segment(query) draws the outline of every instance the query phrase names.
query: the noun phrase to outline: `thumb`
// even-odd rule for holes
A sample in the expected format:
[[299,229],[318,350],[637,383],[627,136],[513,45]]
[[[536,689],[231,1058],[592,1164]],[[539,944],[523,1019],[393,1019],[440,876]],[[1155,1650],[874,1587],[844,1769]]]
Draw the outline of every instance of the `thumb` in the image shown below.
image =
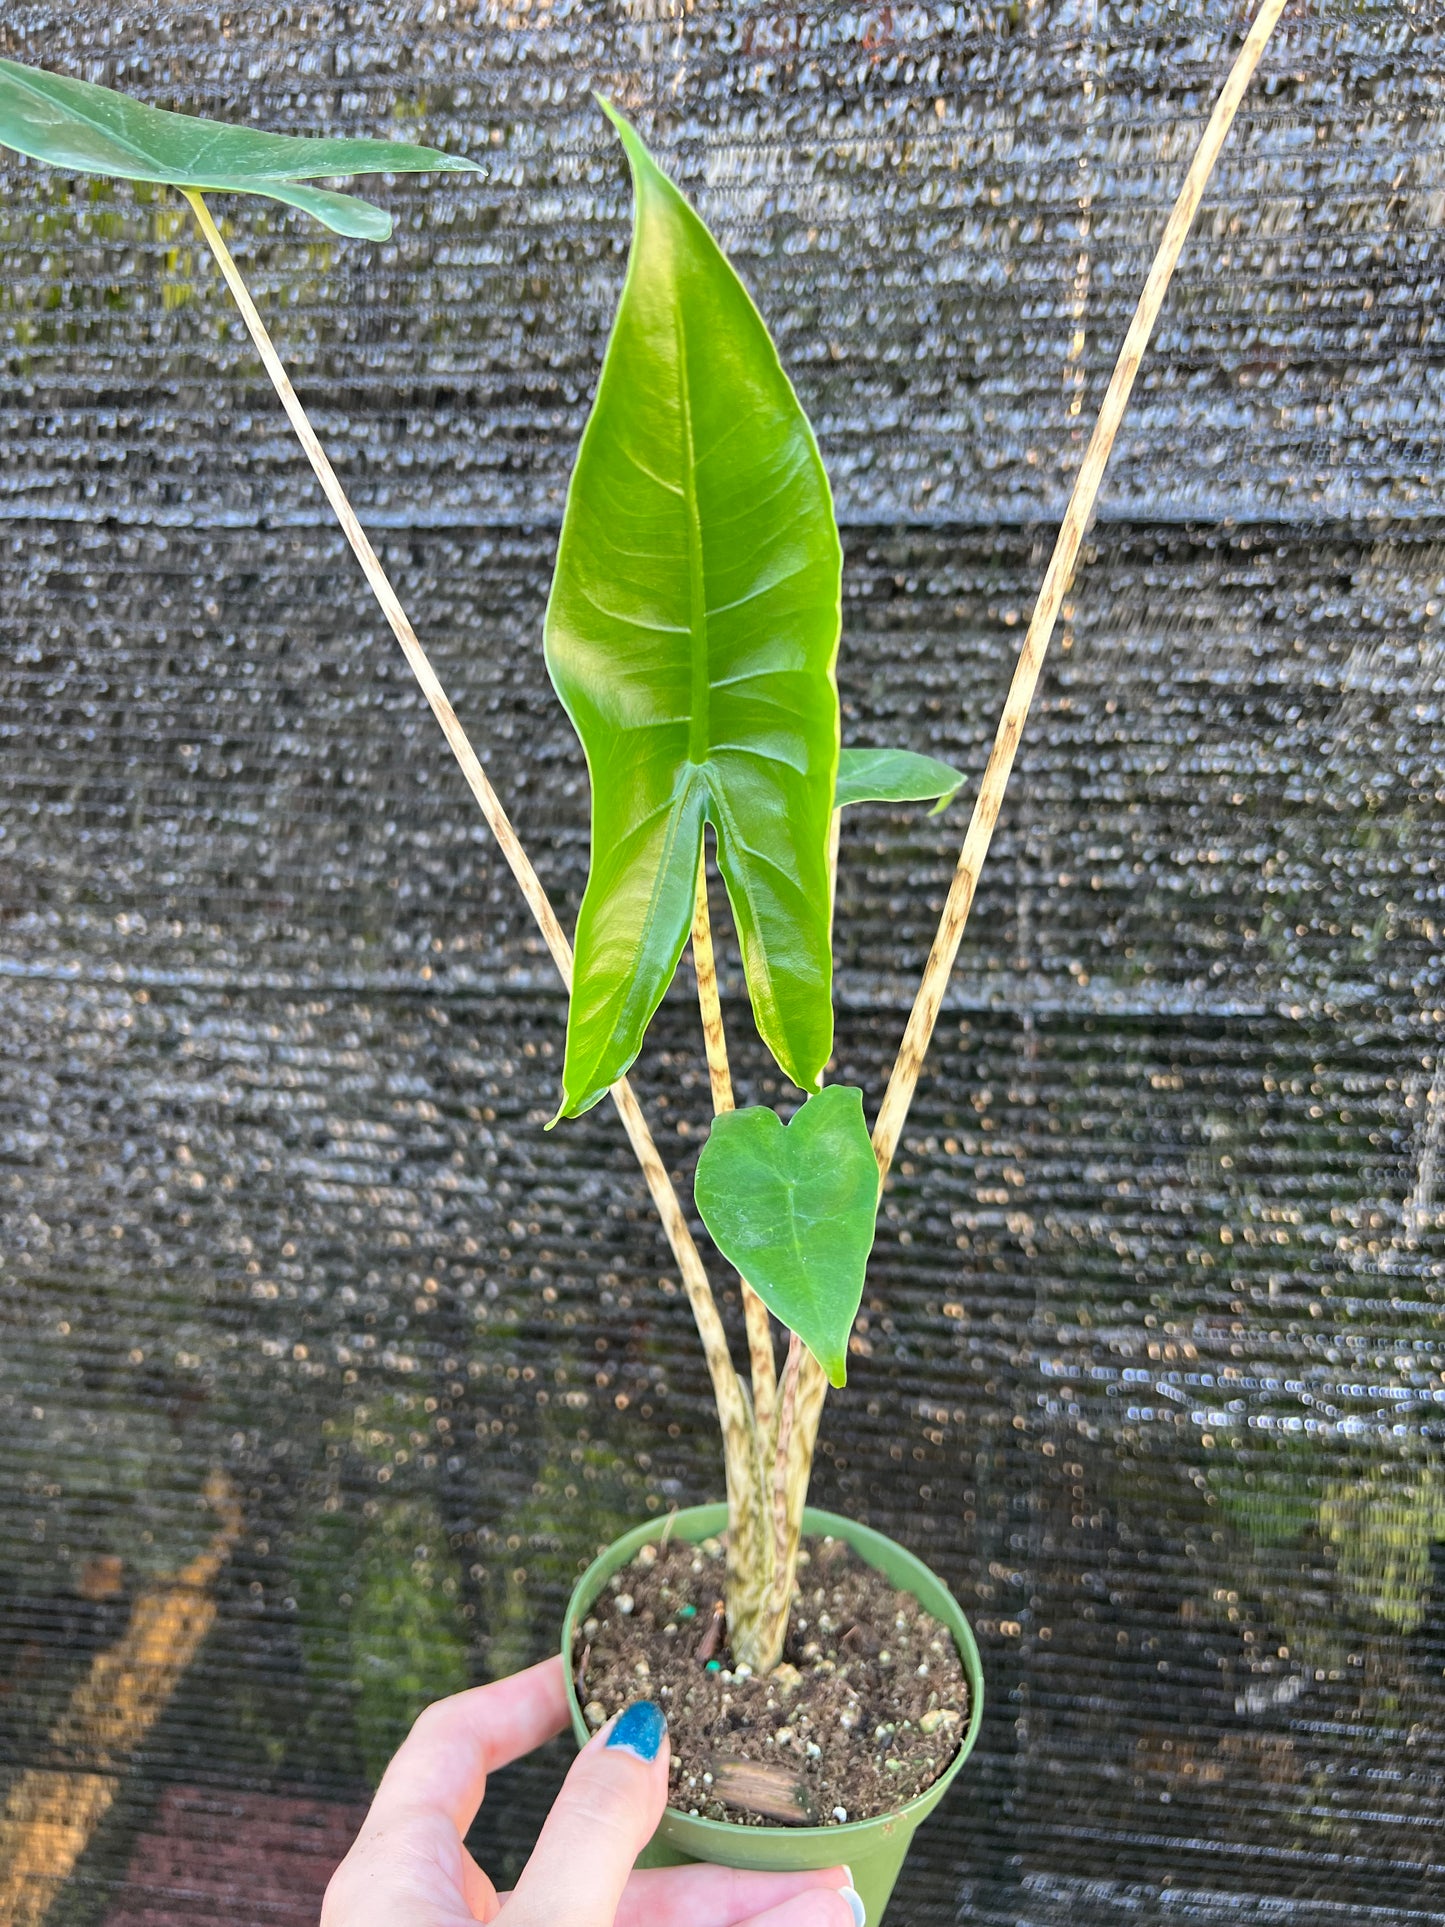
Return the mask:
[[640,1700],[594,1737],[575,1760],[505,1911],[505,1927],[611,1927],[635,1859],[654,1833],[666,1803],[670,1754],[664,1713],[654,1702]]

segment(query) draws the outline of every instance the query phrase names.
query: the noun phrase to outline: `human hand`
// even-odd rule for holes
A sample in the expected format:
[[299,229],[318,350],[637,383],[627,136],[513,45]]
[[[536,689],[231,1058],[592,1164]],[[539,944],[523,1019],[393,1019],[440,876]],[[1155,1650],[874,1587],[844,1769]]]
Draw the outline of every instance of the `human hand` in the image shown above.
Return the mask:
[[633,1862],[655,1829],[665,1807],[670,1753],[663,1715],[648,1702],[635,1707],[594,1735],[574,1761],[514,1892],[499,1894],[463,1843],[482,1802],[488,1773],[526,1754],[567,1725],[563,1662],[555,1658],[518,1675],[438,1701],[423,1711],[383,1776],[362,1831],[327,1886],[320,1927],[467,1927],[500,1919],[503,1927],[865,1927],[863,1908],[842,1865],[820,1873],[765,1874],[702,1866],[633,1872]]

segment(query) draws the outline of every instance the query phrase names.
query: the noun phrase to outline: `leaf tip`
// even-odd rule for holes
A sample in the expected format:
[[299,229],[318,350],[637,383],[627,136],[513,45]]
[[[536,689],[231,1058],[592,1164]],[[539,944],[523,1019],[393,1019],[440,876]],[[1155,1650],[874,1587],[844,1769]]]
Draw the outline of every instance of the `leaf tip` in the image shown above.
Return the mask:
[[599,108],[611,124],[624,139],[629,134],[636,134],[626,118],[607,96],[594,89],[591,95]]
[[646,144],[628,118],[606,97],[594,91],[594,99],[619,136],[635,176],[649,169],[661,173]]
[[[391,240],[394,230],[394,222],[390,214],[380,209],[375,209],[378,219],[365,224],[358,218],[357,231],[350,237],[377,244]],[[338,228],[336,232],[345,232]]]
[[[611,1085],[603,1084],[579,1094],[573,1091],[564,1076],[563,1090],[556,1113],[543,1128],[548,1131],[552,1130],[560,1121],[577,1119],[595,1107],[608,1093]],[[625,1075],[625,1070],[617,1075]]]
[[577,1098],[569,1088],[564,1081],[556,1110],[550,1119],[544,1124],[544,1131],[551,1132],[561,1122],[575,1119],[598,1101],[596,1096]]

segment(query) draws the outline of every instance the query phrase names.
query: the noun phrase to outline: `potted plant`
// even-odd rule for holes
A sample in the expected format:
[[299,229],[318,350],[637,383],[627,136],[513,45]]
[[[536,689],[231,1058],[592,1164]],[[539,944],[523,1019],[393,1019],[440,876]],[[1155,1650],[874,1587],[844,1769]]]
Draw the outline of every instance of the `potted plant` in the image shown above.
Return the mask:
[[[657,1204],[696,1318],[721,1421],[727,1502],[640,1527],[603,1552],[576,1588],[562,1632],[578,1737],[629,1698],[659,1697],[675,1727],[675,1789],[652,1855],[779,1868],[849,1862],[870,1919],[880,1919],[914,1828],[958,1773],[980,1729],[983,1687],[978,1654],[959,1608],[918,1559],[860,1525],[806,1508],[809,1474],[827,1387],[842,1384],[880,1197],[942,1000],[1047,645],[1138,365],[1208,176],[1284,0],[1264,0],[1200,143],[1119,358],[1023,647],[924,978],[871,1135],[859,1090],[822,1082],[832,1043],[832,923],[842,810],[863,799],[949,801],[962,778],[944,763],[902,749],[841,748],[835,670],[840,630],[841,551],[819,449],[757,311],[715,240],[624,119],[608,107],[633,169],[636,227],[627,281],[569,493],[543,639],[548,670],[581,738],[592,782],[592,863],[573,950],[325,455],[203,198],[204,190],[257,192],[306,211],[341,233],[381,239],[386,215],[313,183],[335,173],[469,166],[432,150],[373,141],[301,141],[167,115],[90,85],[0,61],[0,143],[56,165],[175,185],[189,201],[314,470],[525,894],[571,995],[558,1122],[612,1096]],[[690,941],[715,1118],[696,1173],[695,1204],[717,1247],[740,1275],[750,1372],[739,1376],[701,1255],[626,1074]],[[712,943],[709,834],[759,1035],[803,1099],[787,1123],[769,1108],[734,1109]],[[780,1371],[772,1319],[789,1332]]]
[[[949,799],[963,778],[946,764],[902,749],[841,749],[837,686],[842,556],[826,474],[810,427],[759,315],[716,241],[622,116],[606,106],[631,163],[636,218],[627,278],[568,494],[545,625],[546,664],[585,749],[592,788],[592,861],[577,927],[559,1120],[590,1109],[626,1072],[690,942],[715,1119],[696,1169],[694,1203],[716,1246],[739,1274],[750,1370],[739,1377],[706,1279],[690,1287],[722,1428],[727,1501],[624,1536],[591,1567],[575,1592],[563,1637],[579,1738],[633,1697],[656,1697],[670,1716],[675,1760],[673,1799],[655,1851],[771,1867],[847,1860],[872,1919],[880,1914],[914,1827],[958,1771],[982,1720],[982,1669],[966,1623],[940,1583],[898,1547],[846,1521],[806,1513],[809,1476],[826,1389],[842,1385],[875,1226],[881,1180],[859,1089],[822,1083],[832,1046],[831,949],[841,810],[858,800]],[[787,1124],[769,1107],[735,1109],[710,926],[713,865],[729,903],[755,1028],[801,1099]],[[810,1607],[789,1643],[801,1557]],[[779,1369],[773,1319],[788,1335]]]

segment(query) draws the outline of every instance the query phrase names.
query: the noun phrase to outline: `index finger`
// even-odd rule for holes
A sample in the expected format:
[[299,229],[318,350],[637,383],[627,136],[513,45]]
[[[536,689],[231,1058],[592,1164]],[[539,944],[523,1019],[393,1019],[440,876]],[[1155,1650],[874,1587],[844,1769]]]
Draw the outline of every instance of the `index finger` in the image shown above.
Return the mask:
[[428,1810],[445,1814],[464,1837],[483,1799],[488,1773],[520,1757],[561,1731],[568,1719],[564,1669],[559,1655],[517,1675],[437,1701],[423,1710],[384,1773],[368,1817],[368,1826],[385,1822],[404,1811]]

